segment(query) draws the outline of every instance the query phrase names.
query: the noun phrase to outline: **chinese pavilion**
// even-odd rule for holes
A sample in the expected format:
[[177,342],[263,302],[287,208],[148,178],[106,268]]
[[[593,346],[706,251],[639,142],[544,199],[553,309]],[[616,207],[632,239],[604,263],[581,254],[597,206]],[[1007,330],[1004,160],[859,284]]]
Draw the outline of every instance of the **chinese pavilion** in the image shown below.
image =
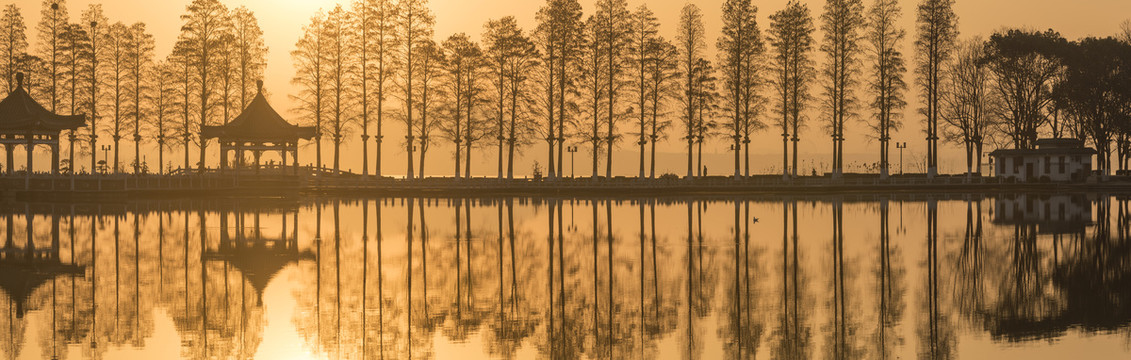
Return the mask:
[[262,81],[259,81],[257,94],[242,113],[227,124],[216,126],[204,126],[203,133],[205,138],[218,138],[221,150],[221,172],[226,169],[228,161],[228,153],[234,151],[237,160],[236,164],[237,170],[245,152],[251,152],[255,160],[255,169],[258,173],[262,153],[266,151],[280,151],[282,158],[282,169],[286,169],[288,152],[294,155],[294,174],[298,175],[298,139],[309,140],[315,136],[315,128],[311,126],[298,126],[290,124],[279,115],[268,103],[262,92]]
[[51,170],[54,175],[59,173],[59,142],[60,132],[64,130],[74,130],[86,126],[85,115],[58,115],[46,109],[35,101],[23,87],[23,73],[18,73],[17,78],[17,87],[9,93],[7,97],[0,102],[0,142],[4,147],[6,154],[6,173],[11,175],[14,171],[13,153],[16,146],[24,146],[27,154],[27,173],[29,177],[34,170],[33,163],[33,153],[36,145],[46,145],[50,147],[52,156],[52,165]]

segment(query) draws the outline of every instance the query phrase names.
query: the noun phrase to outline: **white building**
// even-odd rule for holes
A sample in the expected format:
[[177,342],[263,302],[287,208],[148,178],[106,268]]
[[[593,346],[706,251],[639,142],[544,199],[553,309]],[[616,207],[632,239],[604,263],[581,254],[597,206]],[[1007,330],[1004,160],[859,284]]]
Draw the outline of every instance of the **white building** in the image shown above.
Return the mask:
[[1093,155],[1097,154],[1094,149],[1085,147],[1082,140],[1059,138],[1055,139],[1040,139],[1035,142],[1036,149],[1019,149],[997,150],[989,154],[995,162],[996,177],[1024,182],[1048,181],[1057,182],[1083,182],[1088,178],[1092,170]]

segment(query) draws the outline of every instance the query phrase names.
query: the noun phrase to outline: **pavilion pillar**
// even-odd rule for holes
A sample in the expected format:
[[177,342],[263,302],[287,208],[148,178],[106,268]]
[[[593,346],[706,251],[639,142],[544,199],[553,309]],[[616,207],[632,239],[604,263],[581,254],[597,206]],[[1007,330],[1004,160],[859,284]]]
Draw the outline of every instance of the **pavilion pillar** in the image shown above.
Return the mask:
[[58,141],[56,139],[51,145],[52,161],[51,159],[52,165],[52,175],[59,175],[60,148]]
[[287,168],[287,164],[288,152],[289,145],[284,145],[281,149],[280,154],[281,152],[281,159],[280,174],[285,175],[285,172]]
[[243,150],[242,145],[243,145],[242,141],[237,141],[235,145],[235,149],[234,154],[235,158],[234,167],[237,173],[241,170],[243,163],[242,164],[243,156]]
[[10,175],[14,173],[14,152],[15,144],[4,144],[6,155],[6,174]]
[[300,162],[299,163],[298,149],[297,140],[292,146],[293,151],[294,155],[294,175],[298,176],[299,172]]
[[220,171],[222,174],[226,172],[227,168],[228,160],[228,155],[229,147],[226,142],[220,142]]
[[262,151],[260,150],[256,150],[253,152],[255,164],[254,167],[254,173],[258,175],[260,171],[260,160]]
[[27,144],[25,145],[26,151],[26,171],[25,176],[27,184],[25,186],[29,185],[30,179],[34,169],[33,162],[33,155],[35,146],[34,141],[34,136],[29,136]]

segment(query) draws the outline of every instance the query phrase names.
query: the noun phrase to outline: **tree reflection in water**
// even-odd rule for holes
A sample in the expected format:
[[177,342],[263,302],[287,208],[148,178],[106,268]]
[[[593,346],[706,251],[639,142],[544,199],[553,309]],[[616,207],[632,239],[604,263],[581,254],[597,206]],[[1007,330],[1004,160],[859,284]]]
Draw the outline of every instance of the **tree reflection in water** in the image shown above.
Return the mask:
[[[115,204],[1,204],[0,301],[0,358],[117,358],[123,349],[147,349],[172,343],[184,358],[261,358],[279,348],[296,347],[319,358],[732,358],[955,358],[964,340],[985,333],[998,346],[1048,346],[1038,338],[1070,342],[1084,334],[1127,333],[1131,319],[1130,214],[1127,198],[1081,194],[931,197],[819,197],[724,199],[417,198],[395,199],[309,199],[143,202]],[[893,200],[905,204],[907,227],[893,225]],[[293,332],[301,344],[278,343],[278,331]],[[1125,340],[1100,337],[1126,352]],[[914,317],[906,315],[906,304],[917,304]],[[174,335],[161,335],[162,324],[170,324]],[[279,314],[288,302],[295,304],[293,313]]]

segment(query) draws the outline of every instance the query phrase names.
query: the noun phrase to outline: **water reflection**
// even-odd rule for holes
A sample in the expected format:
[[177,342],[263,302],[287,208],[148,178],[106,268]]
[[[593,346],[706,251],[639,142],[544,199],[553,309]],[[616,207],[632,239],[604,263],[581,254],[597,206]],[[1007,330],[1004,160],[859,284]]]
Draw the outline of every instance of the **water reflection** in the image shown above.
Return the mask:
[[7,204],[0,211],[4,236],[0,263],[0,354],[4,358],[125,358],[139,350],[165,358],[274,358],[285,356],[335,359],[436,358],[731,358],[826,359],[960,358],[964,355],[1078,343],[1085,338],[1119,358],[1128,352],[1131,294],[1131,212],[1125,197],[1092,195],[1017,195],[993,197],[824,197],[733,200],[522,198],[452,199],[431,198],[149,202],[111,205]]

